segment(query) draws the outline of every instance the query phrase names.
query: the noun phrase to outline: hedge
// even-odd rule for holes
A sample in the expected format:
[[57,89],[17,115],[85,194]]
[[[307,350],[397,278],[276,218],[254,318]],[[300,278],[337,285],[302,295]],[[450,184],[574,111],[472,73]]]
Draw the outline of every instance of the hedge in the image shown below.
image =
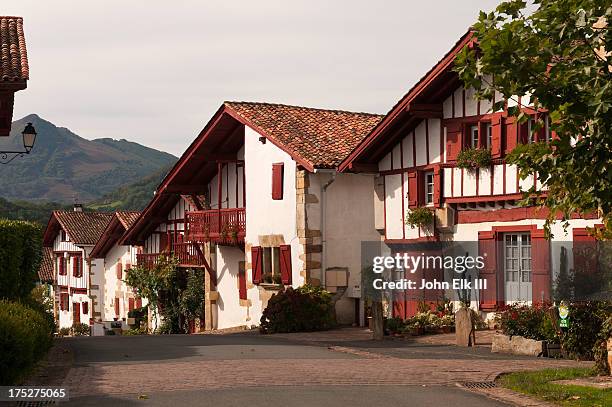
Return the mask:
[[19,300],[28,298],[38,279],[38,270],[42,256],[41,231],[39,225],[29,222],[0,219],[0,299]]
[[45,355],[52,343],[52,327],[47,318],[40,312],[19,303],[0,300],[0,350],[0,385],[7,385],[14,384],[30,371],[37,361]]

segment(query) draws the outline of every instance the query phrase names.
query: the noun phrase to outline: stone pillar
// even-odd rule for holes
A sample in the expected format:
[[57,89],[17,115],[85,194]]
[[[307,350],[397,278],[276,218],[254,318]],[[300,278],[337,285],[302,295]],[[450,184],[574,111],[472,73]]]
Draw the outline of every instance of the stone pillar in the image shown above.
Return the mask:
[[321,259],[322,246],[321,241],[321,234],[320,230],[312,228],[309,221],[309,213],[314,213],[314,211],[320,211],[318,197],[308,189],[311,189],[310,180],[311,174],[307,171],[299,168],[296,172],[296,212],[297,234],[302,250],[300,258],[303,262],[304,266],[300,273],[306,283],[317,286],[321,284],[322,280]]
[[463,347],[474,346],[471,339],[472,335],[473,325],[471,309],[466,307],[459,309],[455,314],[456,338],[456,344]]

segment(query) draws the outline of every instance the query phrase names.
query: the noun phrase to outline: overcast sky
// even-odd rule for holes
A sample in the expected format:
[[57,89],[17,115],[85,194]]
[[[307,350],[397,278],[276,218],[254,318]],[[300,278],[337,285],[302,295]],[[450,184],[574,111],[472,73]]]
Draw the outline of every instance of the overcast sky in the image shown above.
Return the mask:
[[23,16],[30,66],[30,78],[27,89],[16,94],[14,119],[35,113],[88,139],[104,137],[123,138],[175,154],[180,155],[224,100],[262,101],[328,108],[385,113],[429,69],[442,57],[475,20],[480,9],[491,10],[499,1],[480,0],[476,1],[377,1],[345,0],[271,1],[94,0],[82,1],[3,0],[0,14]]

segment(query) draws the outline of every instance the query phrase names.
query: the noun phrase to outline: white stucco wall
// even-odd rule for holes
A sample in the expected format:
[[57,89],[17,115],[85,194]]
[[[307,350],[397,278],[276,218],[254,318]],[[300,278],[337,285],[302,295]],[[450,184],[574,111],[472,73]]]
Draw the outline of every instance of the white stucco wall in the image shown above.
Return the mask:
[[217,289],[220,298],[216,301],[217,311],[216,329],[221,329],[245,325],[251,325],[247,319],[248,314],[246,306],[241,305],[239,295],[239,285],[238,275],[240,262],[245,260],[245,254],[240,248],[229,246],[216,245],[216,252]]
[[[372,191],[374,187],[374,175],[352,174],[336,174],[334,181],[328,186],[326,193],[325,228],[322,232],[325,248],[325,258],[323,262],[326,269],[335,268],[347,268],[349,273],[348,288],[344,296],[337,302],[336,307],[337,318],[339,323],[348,324],[355,322],[355,298],[361,298],[361,241],[379,241],[381,235],[376,231],[374,223],[374,207],[372,199]],[[317,196],[320,202],[320,187],[330,180],[331,174],[311,174],[311,183],[312,193]],[[313,219],[316,223],[320,218],[320,214],[310,210],[307,214],[309,220]]]

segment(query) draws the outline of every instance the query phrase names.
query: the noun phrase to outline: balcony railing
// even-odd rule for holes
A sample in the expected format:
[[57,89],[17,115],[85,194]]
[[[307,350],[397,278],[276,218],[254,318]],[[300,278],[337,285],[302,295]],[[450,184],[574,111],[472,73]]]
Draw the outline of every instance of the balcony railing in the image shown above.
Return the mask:
[[187,240],[194,242],[207,242],[211,241],[219,244],[234,245],[244,243],[246,225],[245,208],[228,208],[224,209],[187,212],[185,212],[185,223]]
[[177,258],[180,267],[206,267],[206,262],[202,251],[197,243],[186,242],[182,243],[172,243],[172,250],[165,253],[152,253],[138,254],[136,255],[137,265],[150,269],[156,265],[161,255],[172,255]]

